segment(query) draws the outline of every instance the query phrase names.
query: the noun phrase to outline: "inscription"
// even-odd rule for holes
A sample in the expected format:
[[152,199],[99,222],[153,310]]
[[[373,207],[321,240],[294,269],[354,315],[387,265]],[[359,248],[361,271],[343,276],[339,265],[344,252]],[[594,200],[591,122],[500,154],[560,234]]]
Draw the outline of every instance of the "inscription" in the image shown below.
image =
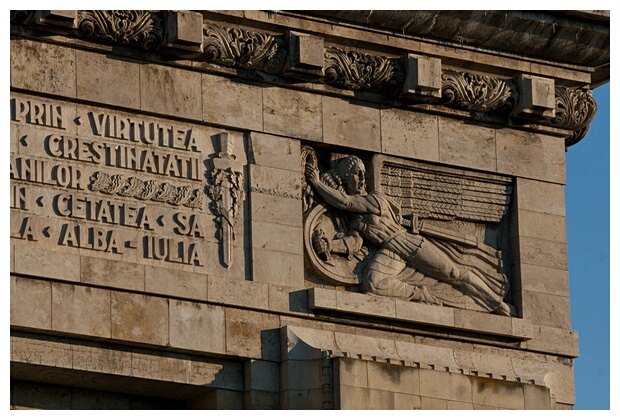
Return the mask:
[[96,227],[84,227],[80,225],[72,223],[66,223],[61,226],[58,244],[70,247],[91,249],[111,253],[122,254],[123,252],[121,245],[122,241],[120,240],[116,231],[111,229],[104,229]]
[[10,179],[58,186],[82,190],[86,187],[83,183],[82,172],[77,168],[70,165],[62,164],[52,164],[46,161],[34,158],[29,158],[15,157],[11,154],[10,171]]
[[204,265],[200,250],[199,244],[192,242],[188,242],[167,238],[162,238],[148,235],[143,237],[144,258],[198,266]]
[[24,100],[16,98],[11,100],[11,118],[13,121],[22,122],[29,124],[66,129],[66,124],[63,115],[61,105],[30,100]]

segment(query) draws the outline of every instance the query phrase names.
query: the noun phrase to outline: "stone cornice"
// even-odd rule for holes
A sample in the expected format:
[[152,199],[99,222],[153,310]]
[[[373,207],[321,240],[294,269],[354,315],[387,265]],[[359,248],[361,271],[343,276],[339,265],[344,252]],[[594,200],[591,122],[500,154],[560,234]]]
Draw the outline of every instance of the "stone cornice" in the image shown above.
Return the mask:
[[[576,143],[584,137],[596,112],[596,104],[589,89],[575,89],[554,85],[554,80],[525,75],[520,78],[501,78],[442,67],[439,59],[417,56],[404,51],[400,57],[386,57],[331,45],[323,45],[324,41],[321,37],[294,33],[273,34],[204,22],[200,13],[152,11],[13,11],[10,18],[13,24],[32,26],[39,30],[63,33],[70,36],[108,44],[125,46],[214,64],[220,66],[245,69],[294,79],[309,80],[348,90],[373,91],[393,98],[462,110],[475,114],[493,115],[508,118],[517,123],[546,125],[574,132],[566,140],[567,147]],[[541,86],[552,98],[540,97]]]

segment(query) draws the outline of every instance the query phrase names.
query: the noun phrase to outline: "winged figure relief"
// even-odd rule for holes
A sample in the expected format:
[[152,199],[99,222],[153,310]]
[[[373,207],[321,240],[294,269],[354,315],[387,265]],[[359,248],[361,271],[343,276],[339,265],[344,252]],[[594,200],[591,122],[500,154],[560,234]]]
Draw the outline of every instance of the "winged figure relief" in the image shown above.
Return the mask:
[[509,316],[515,315],[515,308],[505,301],[509,283],[503,268],[501,252],[479,241],[473,236],[425,223],[425,219],[446,220],[464,220],[483,223],[499,222],[507,211],[511,192],[510,179],[495,176],[485,177],[450,169],[441,171],[421,164],[376,161],[380,167],[378,188],[367,192],[366,166],[357,156],[346,156],[334,162],[330,169],[320,173],[316,154],[312,148],[305,147],[302,153],[304,200],[304,237],[307,259],[316,274],[325,281],[337,285],[357,285],[366,293],[437,305],[442,305]]

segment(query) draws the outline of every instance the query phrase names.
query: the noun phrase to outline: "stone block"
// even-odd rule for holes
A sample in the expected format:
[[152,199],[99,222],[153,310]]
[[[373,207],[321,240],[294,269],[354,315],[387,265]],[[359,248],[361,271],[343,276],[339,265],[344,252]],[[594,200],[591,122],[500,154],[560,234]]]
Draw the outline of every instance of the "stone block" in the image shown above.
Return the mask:
[[431,161],[439,161],[438,117],[433,115],[411,112],[413,111],[394,108],[386,108],[381,110],[381,139],[382,153],[403,157]]
[[169,324],[170,346],[179,348],[219,354],[225,354],[225,330],[224,307],[171,299],[169,301]]
[[169,345],[168,299],[123,292],[111,291],[111,338],[115,339],[148,344]]
[[565,144],[563,138],[511,129],[505,128],[497,130],[497,172],[542,181],[564,184],[566,180],[565,155]]
[[329,408],[328,402],[325,397],[323,389],[319,388],[320,389],[302,390],[286,390],[280,393],[281,405],[282,409],[295,410],[316,410]]
[[343,352],[347,352],[353,355],[361,355],[368,358],[373,357],[377,357],[385,359],[389,358],[395,360],[402,359],[396,346],[396,341],[390,338],[383,338],[360,335],[352,333],[336,331],[334,335],[337,347],[331,347]]
[[447,403],[447,410],[473,410],[475,406],[471,403],[462,402],[458,401],[452,401],[448,400]]
[[515,195],[518,209],[561,216],[566,216],[566,211],[564,186],[559,184],[544,182],[523,178],[516,178],[516,184]]
[[336,294],[336,309],[345,312],[352,312],[361,315],[371,315],[387,318],[396,318],[395,299],[365,294],[337,291]]
[[528,210],[518,210],[514,218],[515,212],[511,219],[516,221],[516,226],[511,226],[511,237],[519,236],[542,239],[559,242],[566,242],[566,218],[563,216],[527,211]]
[[72,284],[52,283],[52,330],[81,335],[110,338],[110,291],[101,289]]
[[394,398],[393,394],[389,392],[351,386],[345,385],[340,385],[339,400],[337,403],[337,408],[344,410],[394,410]]
[[[45,281],[15,277],[10,277],[10,322],[11,326],[17,326],[42,329],[48,330],[51,329],[51,282]],[[34,312],[32,308],[38,308]]]
[[323,37],[290,31],[287,34],[287,44],[289,49],[284,71],[286,75],[308,80],[313,80],[323,76],[324,58],[324,42]]
[[305,360],[301,361],[293,360],[287,360],[281,364],[281,383],[280,388],[283,390],[306,390],[322,388],[325,382],[323,373],[324,359],[315,359],[313,360]]
[[496,407],[504,409],[523,410],[525,407],[524,399],[523,384],[480,377],[472,378],[472,401],[474,405],[478,404],[487,406]]
[[204,73],[202,77],[202,120],[208,123],[217,124],[242,129],[263,131],[263,98],[262,85],[258,83],[227,78]]
[[332,144],[377,152],[381,152],[381,108],[377,105],[364,103],[348,99],[324,96],[322,103],[323,130],[325,143]]
[[54,279],[80,282],[80,258],[78,254],[59,253],[36,247],[15,245],[15,273],[47,278],[53,277]]
[[[370,388],[369,380],[368,365],[370,362],[362,360],[339,358],[334,360],[334,376],[338,376],[338,384],[341,386],[346,385],[355,387],[366,388]],[[381,385],[377,378],[378,374],[375,374],[374,380],[377,385]],[[386,388],[376,387],[376,389],[384,389]]]
[[510,317],[458,309],[454,309],[454,327],[461,328],[472,331],[483,331],[495,334],[508,336],[512,335],[512,326]]
[[523,290],[560,296],[569,297],[569,276],[567,270],[524,264],[519,264],[513,270],[514,276],[516,280],[513,291]]
[[261,249],[298,255],[303,255],[303,233],[301,227],[289,226],[281,225],[276,223],[252,221],[252,247],[255,249]]
[[267,222],[271,222],[283,225],[298,227],[302,227],[302,204],[300,199],[296,198],[291,198],[281,197],[270,194],[265,194],[258,192],[252,192],[250,199],[250,205],[251,219],[256,221]]
[[253,390],[244,391],[244,409],[263,410],[268,410],[280,409],[280,392],[272,392]]
[[86,51],[76,50],[76,69],[77,99],[136,109],[140,109],[140,65],[138,61],[122,57],[111,58],[107,55]]
[[13,338],[13,342],[11,350],[11,362],[28,364],[33,365],[54,367],[66,369],[72,368],[73,364],[72,349],[71,344],[59,340],[55,341],[51,340],[42,340],[34,338],[17,336]]
[[497,168],[496,145],[496,136],[495,129],[478,124],[467,123],[466,121],[452,119],[440,117],[438,126],[439,134],[439,161],[446,164],[455,165],[468,168],[491,171],[495,172]]
[[191,52],[200,53],[203,39],[203,18],[201,13],[189,11],[176,11],[167,13],[167,46],[183,50],[187,50]]
[[140,264],[118,261],[86,256],[81,256],[81,283],[132,290],[145,291],[145,266]]
[[145,291],[151,293],[201,300],[207,300],[207,275],[185,271],[151,266],[145,266]]
[[250,163],[257,165],[294,171],[301,171],[300,164],[300,144],[298,140],[261,133],[253,132],[250,133],[249,150],[248,152]]
[[402,359],[412,361],[425,363],[429,365],[454,367],[458,367],[454,354],[454,350],[450,348],[442,347],[435,345],[431,345],[416,343],[411,343],[396,341],[396,350]]
[[526,291],[522,291],[522,305],[523,317],[534,324],[548,326],[558,328],[570,329],[571,325],[570,320],[570,301],[569,297],[559,296]]
[[407,95],[413,95],[430,96],[440,98],[442,85],[441,74],[441,60],[437,58],[416,57],[412,54],[408,54],[402,57],[405,64],[406,74],[402,89],[402,92]]
[[203,117],[201,91],[201,74],[196,72],[154,64],[140,64],[140,74],[141,110],[176,117],[187,118],[200,121]]
[[203,386],[207,384],[220,389],[224,389],[236,391],[243,391],[244,387],[243,366],[241,362],[233,360],[227,361],[220,359],[216,361],[208,360],[204,360],[197,358],[190,358],[190,368],[189,383],[193,385],[198,385]]
[[253,280],[257,283],[268,283],[286,286],[293,288],[300,289],[304,287],[303,266],[303,255],[298,253],[294,254],[286,252],[275,251],[267,249],[257,248],[253,248],[252,251],[253,264],[252,269]]
[[551,405],[551,401],[550,390],[546,387],[529,384],[523,384],[524,400],[524,410],[547,410],[552,409]]
[[518,84],[520,96],[520,100],[517,107],[517,112],[519,113],[536,115],[551,118],[555,117],[555,85],[554,80],[537,76],[527,75],[520,75],[518,79]]
[[275,198],[286,198],[295,199],[299,204],[298,212],[301,213],[301,174],[299,170],[293,171],[286,170],[250,164],[249,167],[249,187],[252,194],[257,193],[266,194]]
[[250,360],[245,362],[244,367],[244,373],[245,389],[250,390],[273,392],[278,393],[280,389],[280,363],[269,362],[258,360]]
[[269,310],[276,312],[294,312],[298,315],[308,315],[310,311],[308,305],[308,291],[304,290],[297,290],[291,287],[269,284]]
[[11,394],[11,405],[25,409],[72,410],[72,395],[67,388],[59,386],[50,386],[46,384],[27,382],[19,382],[14,385]]
[[280,344],[279,317],[271,314],[248,311],[232,308],[226,308],[226,354],[241,357],[245,357],[269,361],[280,361]]
[[527,263],[531,265],[553,268],[561,270],[568,270],[567,251],[567,247],[565,243],[557,242],[534,238],[521,237],[511,239],[512,259],[513,263]]
[[323,141],[323,130],[321,108],[321,96],[305,92],[291,90],[273,86],[265,86],[263,92],[263,111],[264,131],[274,134],[278,134],[311,141]]
[[[427,369],[420,369],[420,395],[423,397],[428,397],[446,400],[451,400],[465,402],[472,402],[472,385],[469,377],[461,374],[454,374],[443,371],[439,371]],[[421,408],[425,409],[423,399]]]
[[394,399],[394,409],[399,410],[420,410],[422,405],[421,401],[421,397],[418,395],[414,395],[398,393],[393,393]]
[[315,287],[308,290],[309,307],[312,309],[329,309],[333,310],[337,308],[337,291],[333,289]]
[[76,61],[74,49],[56,45],[24,39],[12,39],[10,48],[11,62],[11,87],[33,91],[42,94],[50,94],[72,98],[76,97]]
[[420,391],[420,378],[419,374],[420,370],[408,366],[396,365],[384,363],[367,362],[368,388],[415,395],[419,395]]
[[103,345],[100,347],[93,345],[84,345],[73,343],[71,344],[72,356],[72,368],[78,370],[92,372],[97,372],[116,375],[131,376],[131,360],[132,354],[128,351],[124,351],[114,350],[107,348]]
[[414,302],[395,300],[395,304],[396,318],[413,322],[433,325],[450,326],[454,326],[455,318],[454,309],[446,307],[441,307]]
[[429,397],[420,396],[421,406],[421,410],[447,410],[448,408],[447,404],[448,400]]
[[219,303],[236,306],[243,306],[258,309],[268,309],[268,285],[256,282],[241,280],[236,280],[221,278],[214,276],[209,276],[208,283],[208,294],[210,302]]
[[176,357],[172,355],[163,356],[159,353],[146,350],[132,352],[131,359],[131,364],[132,376],[138,378],[180,383],[189,383],[191,364],[189,358],[185,357]]
[[62,28],[67,28],[76,29],[76,21],[78,14],[76,10],[37,10],[35,12],[34,21],[38,24],[61,27]]

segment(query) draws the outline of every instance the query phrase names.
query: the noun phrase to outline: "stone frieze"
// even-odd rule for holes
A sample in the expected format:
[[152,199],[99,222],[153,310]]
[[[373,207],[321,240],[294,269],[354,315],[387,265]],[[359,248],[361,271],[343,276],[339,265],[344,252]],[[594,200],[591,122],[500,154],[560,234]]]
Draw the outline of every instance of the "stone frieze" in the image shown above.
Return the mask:
[[77,32],[78,36],[116,45],[133,46],[148,50],[158,50],[162,44],[164,37],[163,21],[156,13],[138,10],[122,11],[91,10],[93,11],[79,11],[78,15]]

